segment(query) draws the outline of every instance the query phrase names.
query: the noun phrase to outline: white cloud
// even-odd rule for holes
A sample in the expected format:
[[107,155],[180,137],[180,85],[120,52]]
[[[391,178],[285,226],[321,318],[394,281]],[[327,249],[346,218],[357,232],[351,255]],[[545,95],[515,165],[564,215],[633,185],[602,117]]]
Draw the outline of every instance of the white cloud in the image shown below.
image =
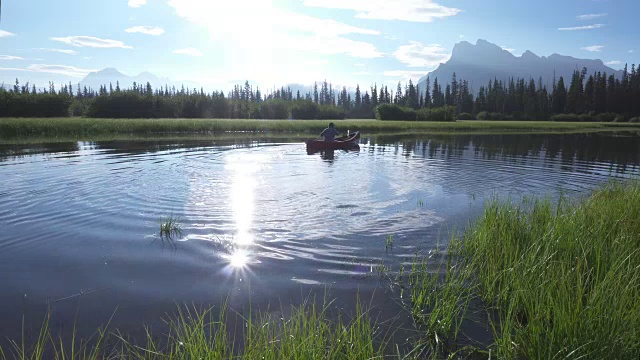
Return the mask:
[[460,34],[459,37],[461,39],[465,37],[465,35]]
[[501,46],[502,49],[507,51],[513,53],[516,49],[505,46]]
[[305,0],[304,5],[311,7],[315,7],[356,11],[356,17],[364,19],[393,20],[397,20],[415,22],[431,22],[435,19],[457,15],[461,10],[440,5],[431,0],[397,0],[393,1],[383,0]]
[[129,6],[133,8],[138,8],[146,4],[147,2],[147,0],[129,0],[128,3]]
[[356,41],[341,37],[331,37],[315,35],[316,36],[281,36],[279,42],[273,44],[275,50],[279,48],[286,50],[303,51],[327,55],[342,54],[357,58],[369,59],[382,57],[383,55],[374,45],[366,42]]
[[595,24],[591,25],[574,27],[566,27],[558,28],[558,30],[565,31],[570,31],[587,30],[596,29],[604,27],[604,24]]
[[397,60],[406,64],[410,67],[429,67],[433,68],[446,61],[451,57],[450,53],[443,47],[437,44],[425,45],[419,42],[411,41],[409,45],[400,46],[393,54]]
[[0,31],[0,38],[14,36],[16,35],[12,33],[7,31],[1,30]]
[[104,39],[88,36],[71,36],[67,37],[54,37],[50,40],[58,41],[70,45],[78,47],[110,48],[117,48],[130,49],[133,47],[126,45],[121,41],[108,39]]
[[[250,37],[253,41],[258,36],[262,37],[265,31],[270,33],[276,30],[293,30],[327,36],[334,36],[352,34],[379,35],[380,31],[356,27],[330,19],[323,19],[274,8],[270,0],[237,0],[228,2],[203,0],[169,0],[168,4],[175,9],[178,16],[199,24],[208,26],[214,35],[224,33],[235,37]],[[252,26],[237,26],[241,22]]]
[[577,19],[580,20],[590,20],[607,16],[609,14],[605,13],[599,13],[597,14],[586,14],[577,16]]
[[203,54],[200,50],[193,48],[185,48],[181,49],[175,50],[173,52],[174,54],[187,55],[197,57],[203,56]]
[[366,76],[371,74],[370,72],[366,71],[361,71],[353,73],[353,75],[360,76]]
[[275,11],[275,16],[279,18],[278,22],[275,26],[281,26],[290,29],[309,32],[326,36],[336,36],[350,34],[379,35],[380,31],[357,27],[338,22],[332,19],[322,19],[300,14],[289,12]]
[[581,49],[586,51],[593,52],[601,52],[604,47],[605,46],[599,45],[594,45],[590,46],[582,47]]
[[23,60],[23,58],[22,57],[7,55],[0,55],[0,60]]
[[604,64],[611,66],[620,65],[622,64],[622,61],[616,60],[612,61],[609,61]]
[[73,77],[83,77],[87,75],[91,72],[98,71],[93,69],[84,69],[73,67],[74,66],[58,65],[33,64],[25,68],[0,68],[0,70],[15,71],[36,72],[43,73],[47,73],[58,74]]
[[[221,78],[230,79],[251,79],[262,86],[291,82],[304,83],[326,78],[327,74],[324,66],[310,66],[306,64],[309,60],[325,58],[330,55],[339,55],[365,59],[382,57],[383,53],[367,40],[369,36],[382,37],[378,30],[354,26],[334,20],[305,15],[277,8],[272,0],[245,0],[223,1],[201,0],[168,0],[168,5],[175,10],[176,15],[208,31],[210,37],[222,45],[228,66],[221,70],[211,69],[197,75],[193,74],[188,76],[215,79]],[[360,39],[351,39],[349,35],[359,35]],[[339,79],[332,77],[334,81]]]
[[[322,54],[344,54],[355,57],[366,58],[381,57],[382,53],[372,44],[362,41],[357,41],[345,38],[345,34],[380,35],[380,31],[353,26],[330,19],[324,19],[287,11],[274,7],[271,0],[244,0],[224,1],[196,0],[169,0],[168,5],[174,8],[177,15],[208,29],[211,36],[235,45],[229,48],[228,55],[239,59],[233,65],[239,67],[259,66],[263,68],[272,66],[269,62],[282,63],[283,50],[312,52]],[[241,23],[248,26],[237,26]]]
[[363,63],[354,63],[353,65],[356,67],[364,67],[367,65]]
[[65,49],[46,48],[38,48],[37,50],[61,53],[69,55],[77,55],[77,53],[75,50]]
[[84,69],[71,66],[59,65],[32,64],[28,68],[28,70],[36,72],[41,72],[58,74],[70,76],[75,77],[83,77],[87,75],[91,72],[98,71],[94,69]]
[[152,26],[135,26],[124,30],[128,33],[140,33],[148,35],[158,36],[163,34],[165,32],[163,28]]

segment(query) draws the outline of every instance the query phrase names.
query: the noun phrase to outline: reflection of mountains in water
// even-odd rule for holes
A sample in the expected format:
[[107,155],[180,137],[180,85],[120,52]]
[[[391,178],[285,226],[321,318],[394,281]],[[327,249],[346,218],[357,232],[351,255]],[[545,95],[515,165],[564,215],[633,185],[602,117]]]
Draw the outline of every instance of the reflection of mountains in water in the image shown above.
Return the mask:
[[[640,164],[640,142],[637,135],[629,133],[604,134],[600,133],[588,133],[586,134],[518,134],[496,135],[451,135],[405,136],[374,136],[369,139],[372,145],[384,146],[379,151],[388,151],[389,147],[401,149],[403,156],[420,156],[428,158],[455,159],[468,157],[495,160],[499,160],[536,157],[544,159],[560,161],[564,165],[572,165],[578,162],[594,162],[609,163],[615,166],[614,172],[625,172],[629,165],[634,168]],[[370,152],[375,148],[371,147]]]

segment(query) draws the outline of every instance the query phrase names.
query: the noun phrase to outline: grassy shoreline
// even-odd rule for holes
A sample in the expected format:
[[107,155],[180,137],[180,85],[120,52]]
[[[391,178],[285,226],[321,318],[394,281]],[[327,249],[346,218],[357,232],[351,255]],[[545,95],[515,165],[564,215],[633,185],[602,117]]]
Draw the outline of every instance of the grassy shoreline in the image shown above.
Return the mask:
[[560,199],[557,203],[547,199],[523,199],[521,203],[491,201],[486,204],[484,213],[451,245],[452,253],[462,257],[454,278],[466,280],[478,298],[495,314],[487,320],[493,325],[495,343],[490,347],[496,357],[505,359],[598,358],[638,358],[640,354],[640,191],[640,182],[633,181],[627,184],[611,183],[580,199]]
[[[454,233],[446,252],[419,259],[408,269],[379,269],[400,293],[401,301],[420,335],[409,353],[399,354],[365,307],[357,299],[355,317],[328,317],[329,300],[292,307],[289,319],[275,320],[267,314],[241,314],[246,330],[239,334],[244,348],[233,349],[234,339],[227,336],[224,313],[225,305],[219,318],[207,318],[211,312],[179,312],[169,323],[171,330],[161,346],[150,333],[146,344],[131,344],[122,334],[98,330],[98,345],[85,345],[76,352],[83,359],[99,359],[104,349],[97,348],[108,337],[114,337],[119,345],[115,349],[117,356],[136,359],[161,358],[226,358],[231,359],[278,358],[341,359],[364,358],[431,359],[478,355],[504,359],[607,358],[639,358],[640,350],[640,182],[610,183],[579,199],[560,199],[557,203],[547,199],[524,199],[520,202],[492,200],[486,203],[484,213],[460,235]],[[31,348],[15,343],[14,349],[0,349],[0,358],[18,354],[17,358],[41,359],[48,346],[59,354],[70,352],[46,330],[47,318],[39,339]],[[493,329],[493,341],[482,344],[464,331],[464,323],[479,318]],[[395,350],[392,356],[383,354],[389,345]],[[70,344],[81,343],[71,338]]]
[[[0,141],[25,140],[36,138],[58,138],[91,140],[98,137],[111,137],[139,135],[218,135],[226,133],[259,134],[287,133],[302,136],[318,133],[327,126],[328,120],[257,120],[235,119],[101,119],[79,118],[0,118]],[[408,133],[417,134],[440,133],[553,133],[615,131],[640,131],[640,124],[628,123],[584,123],[537,121],[466,121],[444,122],[389,121],[367,120],[340,120],[335,122],[340,131],[363,131],[369,133]]]

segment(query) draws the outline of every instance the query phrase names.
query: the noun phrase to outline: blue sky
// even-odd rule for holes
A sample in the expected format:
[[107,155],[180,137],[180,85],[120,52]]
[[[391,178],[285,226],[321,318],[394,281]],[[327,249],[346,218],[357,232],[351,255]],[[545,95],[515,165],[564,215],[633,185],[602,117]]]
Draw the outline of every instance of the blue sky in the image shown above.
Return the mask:
[[215,0],[6,0],[2,2],[2,18],[0,24],[0,82],[11,83],[17,78],[44,86],[49,82],[79,82],[88,72],[113,67],[130,76],[146,71],[177,81],[195,81],[208,87],[227,91],[230,84],[248,80],[263,87],[293,83],[309,84],[326,78],[336,84],[393,84],[410,79],[416,80],[448,59],[455,43],[465,40],[474,43],[479,38],[498,44],[518,55],[528,49],[541,56],[557,53],[583,58],[600,58],[614,68],[637,62],[640,46],[635,25],[640,11],[640,0],[529,0],[507,1],[483,0],[236,0],[228,2]]

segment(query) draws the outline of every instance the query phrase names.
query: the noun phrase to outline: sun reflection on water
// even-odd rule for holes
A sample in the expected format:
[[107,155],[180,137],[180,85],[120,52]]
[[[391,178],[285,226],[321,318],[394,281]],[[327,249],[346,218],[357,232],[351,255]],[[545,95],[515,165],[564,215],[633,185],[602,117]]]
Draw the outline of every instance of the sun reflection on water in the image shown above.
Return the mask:
[[225,257],[231,267],[237,269],[241,269],[246,268],[249,262],[249,258],[248,254],[245,250],[239,249],[233,252]]
[[231,181],[230,198],[231,208],[235,225],[235,233],[233,236],[233,250],[229,255],[225,257],[231,267],[238,269],[246,268],[252,261],[248,248],[255,243],[255,236],[252,231],[256,201],[255,194],[259,183],[258,178],[261,170],[268,166],[268,162],[271,158],[266,154],[248,153],[240,154],[235,153],[226,157],[225,169],[229,172]]

